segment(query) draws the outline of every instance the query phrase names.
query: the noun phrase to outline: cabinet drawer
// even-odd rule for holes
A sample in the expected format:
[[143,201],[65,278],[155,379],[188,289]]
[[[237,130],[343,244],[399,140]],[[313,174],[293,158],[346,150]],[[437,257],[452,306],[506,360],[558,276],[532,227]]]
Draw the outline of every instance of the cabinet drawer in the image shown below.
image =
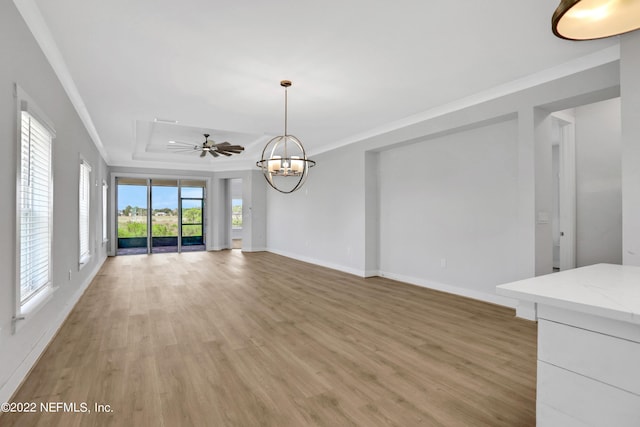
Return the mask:
[[640,395],[640,344],[630,341],[591,331],[541,319],[538,326],[538,360],[554,365],[639,395]]
[[593,426],[640,427],[640,396],[619,389],[552,365],[539,361],[538,366],[537,415],[537,427],[578,426],[584,425]]

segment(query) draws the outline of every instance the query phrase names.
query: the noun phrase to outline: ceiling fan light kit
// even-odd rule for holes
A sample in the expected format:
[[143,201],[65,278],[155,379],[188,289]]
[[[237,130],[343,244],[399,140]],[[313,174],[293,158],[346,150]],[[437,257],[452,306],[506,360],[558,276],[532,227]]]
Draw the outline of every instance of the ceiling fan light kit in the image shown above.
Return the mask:
[[571,40],[590,40],[613,36],[640,29],[640,0],[561,0],[559,5],[552,17],[552,31],[558,37]]
[[287,89],[293,84],[288,80],[283,80],[279,84],[285,88],[285,95],[284,134],[273,138],[266,144],[262,152],[261,160],[256,162],[256,166],[261,168],[262,172],[270,186],[279,192],[287,194],[295,191],[302,187],[307,178],[310,168],[315,166],[316,162],[308,158],[303,145],[297,137],[288,134],[287,129],[287,110],[288,106]]

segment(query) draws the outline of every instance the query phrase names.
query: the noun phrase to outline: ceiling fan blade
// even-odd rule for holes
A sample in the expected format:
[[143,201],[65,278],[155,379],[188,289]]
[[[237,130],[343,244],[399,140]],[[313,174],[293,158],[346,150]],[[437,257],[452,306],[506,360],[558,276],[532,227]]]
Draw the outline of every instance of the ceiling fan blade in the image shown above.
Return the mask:
[[172,142],[174,143],[168,143],[167,145],[168,147],[179,146],[189,147],[200,146],[197,144],[192,143],[194,142],[176,141]]
[[209,151],[209,152],[214,158],[219,156],[218,153],[217,153],[214,151]]
[[173,144],[167,144],[167,148],[171,150],[186,148],[190,148],[195,149],[199,148],[201,146],[191,143],[181,142],[177,142]]
[[219,154],[229,157],[227,156],[231,156],[231,154],[224,151],[217,150],[216,152]]
[[232,150],[218,150],[218,152],[222,152],[234,154],[240,154],[241,152],[242,151]]
[[206,156],[206,151],[203,150],[200,155],[201,158]]
[[244,147],[238,145],[224,144],[216,144],[215,147],[226,151],[231,150],[244,150]]
[[174,148],[170,148],[169,152],[170,151],[175,153],[188,152],[200,151],[199,147],[193,148],[195,147],[184,148],[180,147],[176,147]]

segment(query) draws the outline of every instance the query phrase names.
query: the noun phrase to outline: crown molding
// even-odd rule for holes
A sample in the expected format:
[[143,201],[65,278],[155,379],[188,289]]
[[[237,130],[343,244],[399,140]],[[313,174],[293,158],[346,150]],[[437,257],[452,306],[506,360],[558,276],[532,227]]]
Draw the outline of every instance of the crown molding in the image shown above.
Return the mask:
[[90,115],[73,79],[66,63],[39,9],[34,0],[12,0],[54,71],[86,129],[94,144],[107,164],[109,164],[109,157],[97,131]]
[[365,132],[353,135],[309,154],[313,156],[352,144],[390,132],[394,131],[457,111],[512,94],[546,83],[600,66],[620,60],[620,44],[615,45],[538,72],[529,75],[449,103],[444,104],[414,115],[382,125]]

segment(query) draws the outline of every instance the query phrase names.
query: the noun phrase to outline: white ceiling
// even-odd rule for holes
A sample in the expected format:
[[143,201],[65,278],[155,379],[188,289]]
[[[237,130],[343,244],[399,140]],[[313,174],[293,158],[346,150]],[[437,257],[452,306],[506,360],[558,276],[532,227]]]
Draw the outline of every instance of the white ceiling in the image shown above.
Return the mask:
[[[289,132],[300,138],[311,155],[354,140],[405,118],[562,64],[619,43],[617,38],[586,42],[571,42],[553,37],[549,20],[559,0],[432,1],[328,0],[320,1],[288,0],[226,2],[213,0],[13,0],[17,3],[31,3],[31,12],[39,10],[107,154],[110,165],[211,170],[252,167],[269,137],[283,132],[283,91],[278,81],[289,78],[294,84],[289,90]],[[205,132],[245,146],[246,152],[228,159],[177,155],[165,149],[169,139],[200,143]],[[178,125],[153,121],[157,118],[178,121]]]

